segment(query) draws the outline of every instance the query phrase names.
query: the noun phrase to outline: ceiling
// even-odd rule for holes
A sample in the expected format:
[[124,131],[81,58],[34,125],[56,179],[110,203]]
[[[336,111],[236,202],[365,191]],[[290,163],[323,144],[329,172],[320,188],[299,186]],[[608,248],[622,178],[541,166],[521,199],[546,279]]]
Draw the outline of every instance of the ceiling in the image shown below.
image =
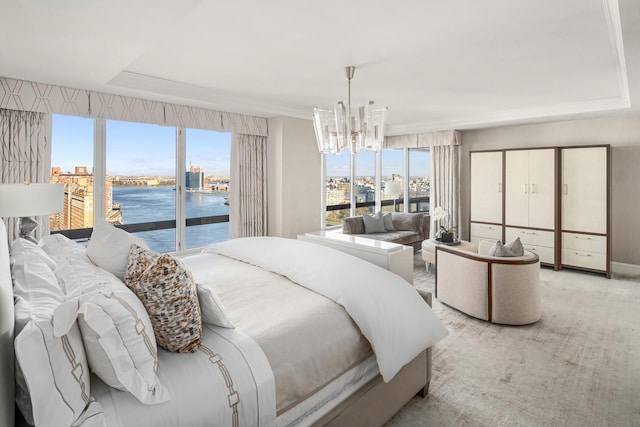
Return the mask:
[[288,0],[255,1],[153,0],[3,0],[0,18],[0,76],[267,117],[283,115],[310,119],[313,106],[329,106],[348,97],[344,66],[357,66],[352,85],[352,106],[372,101],[389,107],[387,135],[449,129],[463,129],[594,116],[640,112],[640,0],[422,0],[326,0],[319,2]]

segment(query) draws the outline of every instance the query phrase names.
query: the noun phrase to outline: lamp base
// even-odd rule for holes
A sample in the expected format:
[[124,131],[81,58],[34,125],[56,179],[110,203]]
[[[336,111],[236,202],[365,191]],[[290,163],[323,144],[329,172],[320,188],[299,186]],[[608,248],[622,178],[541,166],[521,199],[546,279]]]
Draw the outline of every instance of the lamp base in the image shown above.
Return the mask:
[[38,228],[38,222],[33,219],[29,217],[21,217],[19,221],[19,237],[27,240],[37,244],[37,240],[32,236],[33,231]]

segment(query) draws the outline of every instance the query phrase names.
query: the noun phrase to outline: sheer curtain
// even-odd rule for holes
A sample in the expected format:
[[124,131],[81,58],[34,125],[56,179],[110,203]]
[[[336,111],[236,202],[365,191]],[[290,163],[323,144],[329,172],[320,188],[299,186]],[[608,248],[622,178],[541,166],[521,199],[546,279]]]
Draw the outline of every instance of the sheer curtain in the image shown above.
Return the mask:
[[[51,118],[49,114],[4,109],[0,109],[0,183],[20,183],[26,180],[33,182],[49,182],[51,165]],[[7,227],[9,242],[13,241],[18,235],[18,218],[3,218]],[[35,238],[39,239],[43,236],[49,234],[49,219],[45,216],[37,218],[39,226],[35,231]]]
[[[431,171],[432,177],[430,195],[430,211],[439,206],[449,213],[445,223],[450,227],[456,227],[456,234],[459,235],[460,211],[459,162],[459,157],[461,134],[456,131],[444,131],[420,135],[418,143],[419,146],[429,146],[431,155]],[[434,238],[438,232],[438,225],[433,223],[430,229],[430,237]]]
[[230,238],[262,236],[267,234],[267,184],[266,179],[267,157],[266,137],[234,133],[232,138],[231,155],[231,181],[230,204]]

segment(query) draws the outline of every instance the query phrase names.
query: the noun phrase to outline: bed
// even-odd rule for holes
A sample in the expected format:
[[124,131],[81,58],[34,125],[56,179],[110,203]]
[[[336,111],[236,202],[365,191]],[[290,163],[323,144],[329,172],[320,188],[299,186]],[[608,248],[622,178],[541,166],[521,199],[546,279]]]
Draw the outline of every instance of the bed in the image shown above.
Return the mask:
[[[13,425],[15,377],[18,404],[43,426],[58,416],[70,420],[69,425],[159,426],[164,425],[381,425],[417,393],[426,395],[430,378],[430,347],[448,332],[415,290],[396,275],[357,258],[312,243],[276,238],[238,239],[209,246],[199,253],[180,257],[178,262],[195,281],[202,321],[195,352],[179,353],[150,345],[154,337],[144,331],[156,330],[137,318],[139,350],[129,352],[128,357],[139,351],[155,357],[132,362],[138,376],[100,372],[107,363],[95,355],[95,347],[113,339],[111,332],[85,326],[99,316],[89,308],[99,304],[100,316],[131,293],[114,272],[100,266],[78,245],[58,235],[45,238],[37,249],[15,241],[9,251],[4,224],[0,224],[0,338],[1,425]],[[69,386],[82,389],[75,409],[73,398],[56,396],[66,381],[53,366],[61,361],[53,359],[54,344],[45,351],[32,351],[23,335],[47,333],[49,327],[52,342],[60,344],[63,362],[73,365]],[[41,297],[23,283],[31,275],[41,281],[50,268],[63,292],[40,311],[31,307]],[[112,228],[105,239],[91,238],[104,244],[103,259],[109,265],[124,248],[132,247],[132,237]],[[148,310],[132,299],[121,312],[127,315]],[[52,365],[51,379],[42,386],[46,364]],[[118,367],[115,355],[110,363],[112,371]],[[14,345],[18,362],[14,373]],[[128,340],[119,332],[123,345]]]

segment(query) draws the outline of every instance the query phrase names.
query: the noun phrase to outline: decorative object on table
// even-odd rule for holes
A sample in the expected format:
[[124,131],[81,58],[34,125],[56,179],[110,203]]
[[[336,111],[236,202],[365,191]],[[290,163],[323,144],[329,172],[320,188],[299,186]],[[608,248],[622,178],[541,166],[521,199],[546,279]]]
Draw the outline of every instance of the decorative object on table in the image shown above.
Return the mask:
[[440,236],[436,239],[444,243],[451,243],[455,241],[455,227],[450,227],[443,223],[448,217],[448,212],[443,209],[443,208],[439,206],[434,209],[432,215],[434,220],[438,222],[439,228],[438,236]]
[[338,154],[345,148],[349,148],[354,156],[361,149],[372,151],[381,150],[384,139],[384,126],[388,107],[376,107],[372,100],[366,105],[358,108],[358,116],[351,117],[351,81],[355,72],[355,66],[346,66],[345,72],[348,83],[348,98],[346,108],[342,101],[338,101],[333,109],[322,107],[314,107],[313,121],[320,153],[327,154]]
[[0,184],[0,217],[20,217],[19,226],[19,237],[37,243],[36,239],[31,235],[39,225],[37,221],[30,217],[35,216],[46,215],[63,211],[64,204],[64,184],[36,183],[31,183],[27,180],[22,184]]

